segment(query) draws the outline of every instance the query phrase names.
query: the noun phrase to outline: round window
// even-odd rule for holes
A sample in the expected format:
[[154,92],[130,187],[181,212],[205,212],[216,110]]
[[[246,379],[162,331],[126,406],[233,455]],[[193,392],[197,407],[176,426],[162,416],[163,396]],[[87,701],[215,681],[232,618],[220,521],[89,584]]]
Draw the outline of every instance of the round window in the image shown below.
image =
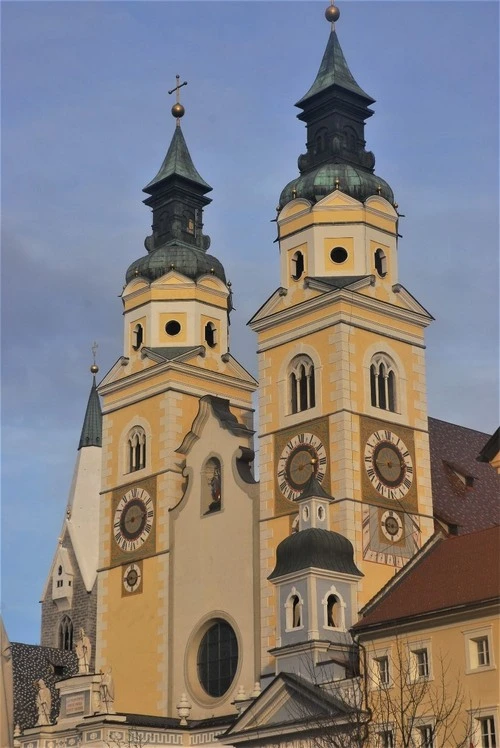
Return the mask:
[[220,697],[229,689],[236,673],[238,662],[238,645],[235,633],[230,625],[226,621],[218,620],[206,631],[201,641],[198,652],[197,661],[198,678],[205,692],[213,697]]
[[177,335],[180,331],[181,330],[181,326],[179,322],[175,320],[171,320],[165,324],[165,331],[166,331],[168,335],[173,336]]
[[348,254],[346,249],[342,247],[336,247],[331,250],[330,255],[332,261],[337,264],[340,264],[346,261]]

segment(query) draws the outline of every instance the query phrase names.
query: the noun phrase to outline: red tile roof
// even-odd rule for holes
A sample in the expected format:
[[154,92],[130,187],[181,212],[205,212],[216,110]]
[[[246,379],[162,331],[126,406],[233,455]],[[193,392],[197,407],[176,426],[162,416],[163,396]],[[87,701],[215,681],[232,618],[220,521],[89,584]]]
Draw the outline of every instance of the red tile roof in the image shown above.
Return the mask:
[[[476,460],[491,437],[487,434],[436,419],[428,418],[430,446],[432,487],[434,508],[434,515],[448,524],[458,526],[458,534],[465,534],[500,524],[500,478],[492,465]],[[472,478],[472,486],[466,486],[457,474]]]
[[366,613],[353,629],[358,631],[375,624],[390,623],[396,620],[416,617],[441,610],[476,604],[488,600],[500,599],[500,527],[495,527],[466,535],[442,538],[422,550],[415,560],[413,567],[399,572],[387,586],[385,590],[365,606]]

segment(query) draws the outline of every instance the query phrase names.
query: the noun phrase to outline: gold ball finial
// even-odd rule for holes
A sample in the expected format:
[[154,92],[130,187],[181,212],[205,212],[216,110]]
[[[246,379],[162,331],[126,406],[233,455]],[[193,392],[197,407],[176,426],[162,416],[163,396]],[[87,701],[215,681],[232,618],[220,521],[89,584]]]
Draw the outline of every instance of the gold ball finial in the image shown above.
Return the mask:
[[177,103],[172,106],[171,112],[174,117],[178,119],[183,117],[185,113],[185,109],[183,105],[179,103]]
[[338,8],[333,3],[325,9],[325,17],[329,22],[334,23],[338,20],[340,16],[340,12]]
[[99,367],[96,363],[96,356],[98,348],[98,344],[95,340],[91,348],[93,359],[93,363],[90,367],[90,371],[94,376],[99,371]]
[[96,374],[98,373],[99,369],[98,365],[96,364],[92,364],[90,368],[90,372],[95,375]]

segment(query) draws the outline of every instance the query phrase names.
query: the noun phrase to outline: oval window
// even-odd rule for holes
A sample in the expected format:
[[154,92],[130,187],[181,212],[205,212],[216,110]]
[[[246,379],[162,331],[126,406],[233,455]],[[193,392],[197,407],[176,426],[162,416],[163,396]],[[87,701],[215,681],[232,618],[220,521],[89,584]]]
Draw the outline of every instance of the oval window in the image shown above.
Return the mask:
[[213,697],[219,697],[228,691],[234,679],[238,664],[238,645],[235,633],[230,625],[225,620],[217,620],[206,632],[201,641],[198,652],[197,661],[198,678],[205,692]]

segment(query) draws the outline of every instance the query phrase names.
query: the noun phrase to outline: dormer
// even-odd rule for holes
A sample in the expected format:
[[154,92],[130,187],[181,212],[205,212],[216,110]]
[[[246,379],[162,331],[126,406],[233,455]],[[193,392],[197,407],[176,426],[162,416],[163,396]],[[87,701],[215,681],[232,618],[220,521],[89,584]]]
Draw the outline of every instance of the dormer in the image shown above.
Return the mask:
[[73,593],[74,570],[72,566],[68,549],[59,546],[54,562],[52,570],[52,600],[56,605],[58,610],[62,611],[70,609],[72,605]]

